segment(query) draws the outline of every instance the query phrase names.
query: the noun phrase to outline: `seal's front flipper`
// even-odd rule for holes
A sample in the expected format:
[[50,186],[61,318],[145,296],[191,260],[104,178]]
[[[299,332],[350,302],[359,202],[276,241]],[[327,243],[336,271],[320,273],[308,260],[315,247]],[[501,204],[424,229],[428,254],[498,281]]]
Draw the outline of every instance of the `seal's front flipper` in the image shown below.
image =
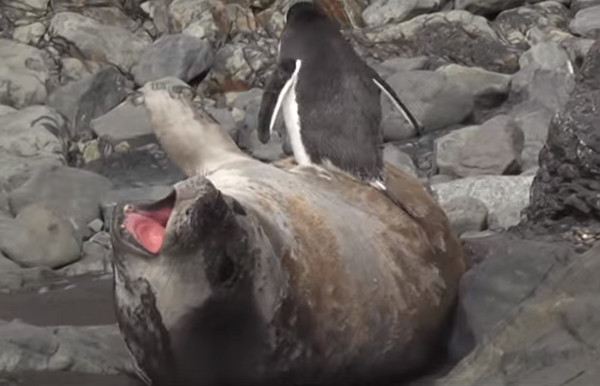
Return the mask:
[[411,125],[416,130],[417,136],[421,136],[423,129],[422,125],[420,123],[411,112],[400,99],[394,90],[375,72],[373,79],[373,81],[377,86],[396,108],[402,113],[405,118]]
[[257,130],[259,139],[263,144],[269,142],[276,119],[285,97],[290,90],[294,79],[294,74],[297,75],[296,68],[300,66],[299,60],[287,59],[289,60],[283,60],[278,63],[276,68],[267,81],[261,102],[258,118],[258,126]]

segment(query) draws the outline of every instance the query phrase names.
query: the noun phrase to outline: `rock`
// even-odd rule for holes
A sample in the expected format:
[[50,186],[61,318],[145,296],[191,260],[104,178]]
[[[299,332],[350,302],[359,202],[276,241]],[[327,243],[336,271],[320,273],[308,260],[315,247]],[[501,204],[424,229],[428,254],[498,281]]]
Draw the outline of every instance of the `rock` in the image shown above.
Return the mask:
[[504,229],[518,224],[521,218],[521,211],[529,204],[529,190],[534,176],[474,176],[448,182],[439,183],[432,185],[432,189],[438,196],[440,204],[444,206],[446,202],[458,197],[471,197],[479,200],[485,204],[488,210],[488,227],[493,230],[498,229]]
[[[167,158],[164,152],[156,142],[133,147],[126,151],[113,151],[103,158],[83,165],[83,169],[103,176],[107,178],[114,184],[113,188],[135,187],[173,184],[185,177],[183,174],[171,160]],[[97,217],[89,219],[88,222]]]
[[397,57],[388,59],[380,63],[376,63],[372,66],[379,74],[383,79],[387,79],[390,76],[398,72],[419,70],[424,68],[428,60],[427,56],[420,56],[418,57],[409,58],[401,57]]
[[[503,320],[487,333],[486,339],[482,343],[443,378],[435,382],[436,386],[512,385],[518,386],[533,385],[557,386],[564,385],[594,385],[600,375],[597,368],[600,339],[600,304],[598,297],[600,290],[597,279],[600,272],[600,243],[583,255],[573,258],[568,266],[550,273],[548,279],[517,307],[513,308]],[[540,256],[540,253],[532,253],[531,257]]]
[[571,12],[576,13],[581,10],[587,8],[592,7],[598,5],[600,5],[600,0],[571,0],[571,2],[570,6]]
[[210,14],[211,6],[210,1],[206,0],[196,1],[198,0],[173,0],[168,7],[168,12],[171,24],[172,24],[174,32],[180,32],[189,26],[194,22],[202,19],[206,20],[206,14]]
[[119,70],[110,66],[99,71],[95,74],[75,82],[70,83],[56,90],[49,98],[49,103],[64,115],[71,124],[71,136],[89,135],[89,132],[92,128],[92,120],[109,112],[127,97],[131,84]]
[[434,140],[435,165],[438,173],[456,178],[456,174],[455,170],[459,162],[461,149],[466,146],[468,139],[474,135],[479,130],[479,126],[471,125],[454,130],[449,133]]
[[95,73],[100,70],[98,63],[87,61],[83,62],[77,58],[67,57],[61,59],[62,65],[61,77],[69,84],[73,81],[76,81],[94,74]]
[[520,128],[524,135],[524,144],[521,156],[522,170],[527,170],[538,166],[538,161],[539,153],[547,140],[548,128],[554,114],[550,111],[546,109],[535,109],[527,110],[527,109],[514,116],[514,123]]
[[151,43],[151,39],[147,32],[142,28],[142,24],[138,17],[136,21],[130,17],[122,10],[115,6],[97,6],[93,7],[83,7],[80,13],[84,16],[92,19],[107,26],[117,27],[133,33],[138,37]]
[[394,22],[402,22],[420,14],[429,13],[438,9],[442,5],[442,0],[427,0],[423,1],[417,0],[400,1],[396,0],[376,0],[369,5],[362,13],[362,18],[367,26],[374,26]]
[[7,114],[13,113],[18,111],[18,110],[12,107],[4,105],[0,105],[0,117]]
[[265,144],[261,143],[258,137],[256,129],[258,125],[258,114],[263,91],[256,88],[254,88],[245,92],[238,94],[232,104],[234,111],[241,111],[242,113],[236,138],[236,142],[239,147],[256,158],[267,162],[271,162],[283,158],[285,155],[282,146],[283,138],[281,134],[285,129],[280,121],[282,117],[279,117],[274,128],[275,135],[272,135],[270,141]]
[[0,249],[6,253],[10,259],[16,262],[23,267],[43,267],[56,268],[76,261],[80,256],[80,245],[74,234],[74,229],[70,222],[58,216],[41,203],[34,203],[23,208],[19,213],[15,220],[3,225],[0,234]]
[[107,62],[117,65],[124,71],[129,71],[149,44],[149,42],[140,38],[123,28],[106,25],[90,18],[71,12],[61,12],[54,15],[50,24],[49,33],[52,37],[58,37],[73,43],[77,48],[87,59],[99,62]]
[[96,233],[100,232],[103,228],[104,224],[102,220],[100,219],[94,219],[88,224],[88,228],[94,233]]
[[479,200],[468,196],[454,198],[444,203],[442,207],[448,217],[454,231],[459,235],[469,231],[479,231],[487,229],[487,220],[488,210],[485,204]]
[[83,243],[81,259],[77,262],[67,266],[59,270],[60,274],[68,276],[76,276],[88,274],[107,273],[112,273],[112,264],[110,258],[112,251],[110,236],[107,232],[100,232],[91,237],[89,240]]
[[[16,271],[21,269],[21,266],[10,259],[0,252],[0,272]],[[2,221],[1,217],[0,221]]]
[[38,44],[45,33],[46,30],[45,25],[39,22],[37,22],[27,25],[20,26],[15,28],[13,32],[13,39],[21,43],[32,45],[34,46]]
[[[420,70],[395,73],[387,79],[388,84],[394,89],[402,101],[421,123],[425,132],[432,132],[461,122],[470,115],[473,109],[473,97],[466,87],[452,81],[443,73]],[[414,135],[414,131],[403,116],[391,103],[385,95],[381,95],[382,101],[382,126],[384,133],[384,140],[389,141],[404,139]]]
[[544,1],[542,2],[508,10],[501,12],[495,19],[493,23],[494,28],[508,41],[512,44],[517,45],[521,45],[525,49],[534,44],[532,39],[537,30],[545,36],[549,38],[558,32],[563,31],[562,37],[566,38],[570,35],[566,33],[570,17],[569,10],[563,5],[554,1]]
[[20,186],[30,175],[32,170],[43,165],[62,165],[64,161],[63,147],[60,141],[52,131],[58,134],[63,130],[64,123],[61,117],[52,109],[45,106],[31,106],[15,112],[0,116],[0,181],[6,182],[12,187]]
[[270,55],[255,45],[250,45],[243,43],[234,43],[223,46],[217,53],[211,73],[211,78],[218,84],[219,88],[222,92],[233,91],[244,91],[251,88],[260,77],[265,75],[269,62],[268,62]]
[[480,15],[491,15],[512,8],[518,7],[524,4],[526,0],[455,0],[455,9],[466,10],[472,13]]
[[575,18],[570,22],[569,28],[572,33],[581,36],[591,38],[595,38],[600,36],[600,5],[596,5],[579,11],[576,13]]
[[206,41],[184,34],[178,34],[174,35],[167,35],[160,38],[149,48],[143,53],[138,63],[132,68],[132,72],[138,85],[142,85],[149,81],[154,80],[168,76],[173,76],[179,78],[185,82],[188,82],[198,77],[199,75],[208,71],[212,65],[214,58],[214,53],[211,45]]
[[111,189],[112,183],[104,177],[84,170],[60,166],[38,168],[29,180],[19,188],[10,192],[9,201],[12,212],[18,214],[26,207],[33,203],[42,203],[53,210],[57,215],[68,220],[73,226],[80,239],[89,235],[88,223],[95,219],[100,217],[100,202],[105,193]]
[[403,152],[396,146],[392,143],[386,143],[384,149],[383,157],[385,162],[387,162],[409,174],[415,177],[418,177],[417,169],[413,162],[411,157],[407,154]]
[[438,68],[436,71],[441,72],[453,83],[464,85],[472,94],[477,105],[487,107],[494,107],[502,103],[508,95],[510,88],[511,76],[504,74],[489,71],[476,67],[467,67],[455,64],[452,64]]
[[47,93],[45,85],[50,77],[50,70],[51,64],[49,56],[39,49],[20,43],[5,39],[0,38],[0,103],[21,109],[27,106],[44,103],[47,97]]
[[480,175],[490,175],[511,174],[520,170],[521,163],[520,156],[523,148],[524,136],[520,128],[514,124],[513,120],[508,115],[497,115],[479,126],[470,126],[436,139],[435,143],[436,163],[441,173],[452,174],[461,177]]
[[600,135],[597,128],[600,123],[600,117],[597,112],[600,108],[600,39],[598,39],[590,49],[577,76],[575,88],[565,106],[551,121],[546,142],[540,153],[538,170],[532,188],[530,205],[527,211],[528,221],[545,227],[563,223],[583,225],[587,223],[597,224],[600,217],[599,183],[600,175]]
[[[400,47],[405,53],[400,56],[413,56],[424,55],[432,58],[436,58],[446,63],[450,62],[447,58],[452,58],[451,62],[468,66],[478,66],[490,71],[505,73],[513,73],[517,71],[520,50],[510,47],[502,42],[501,38],[491,26],[486,19],[462,10],[453,10],[418,16],[408,21],[401,23],[392,23],[362,31],[363,38],[368,42],[387,47],[395,53]],[[452,36],[452,39],[440,39],[440,36]],[[399,47],[398,41],[403,42]]]
[[220,33],[220,30],[218,26],[212,13],[210,12],[205,12],[201,14],[199,19],[191,23],[185,28],[182,30],[182,34],[188,35],[196,38],[206,40],[212,42],[216,41]]
[[0,371],[5,372],[36,371],[68,371],[90,373],[104,373],[115,374],[123,369],[132,370],[131,359],[116,325],[94,326],[57,326],[41,327],[30,325],[17,321],[10,322],[0,321]]
[[130,99],[127,99],[114,109],[99,117],[92,120],[91,127],[97,136],[108,136],[115,142],[125,141],[142,140],[149,137],[153,137],[153,130],[145,109],[143,105],[134,105]]
[[566,52],[555,43],[540,43],[532,48],[522,56],[520,61],[522,68],[513,78],[511,85],[511,99],[517,101],[526,101],[529,109],[533,106],[554,112],[563,107],[574,87],[574,75],[573,66]]

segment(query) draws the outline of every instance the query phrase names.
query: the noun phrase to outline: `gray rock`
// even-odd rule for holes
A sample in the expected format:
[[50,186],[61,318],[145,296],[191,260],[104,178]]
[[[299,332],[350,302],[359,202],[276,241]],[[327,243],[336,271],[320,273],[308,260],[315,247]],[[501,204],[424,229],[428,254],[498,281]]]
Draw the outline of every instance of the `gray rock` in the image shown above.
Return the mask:
[[539,159],[540,165],[532,188],[531,201],[527,216],[531,222],[548,225],[564,222],[568,223],[576,223],[582,226],[586,223],[597,224],[600,217],[600,203],[598,199],[600,188],[598,181],[600,177],[600,138],[597,128],[600,123],[600,118],[597,112],[600,108],[600,39],[598,39],[590,49],[579,72],[575,88],[564,108],[554,116],[551,122],[546,142],[540,153]]
[[[425,55],[431,58],[438,58],[444,62],[448,62],[447,58],[452,58],[453,63],[469,66],[478,66],[491,71],[506,73],[514,73],[518,68],[519,50],[506,45],[484,17],[474,15],[464,10],[453,10],[418,16],[408,21],[401,23],[391,23],[381,26],[365,29],[362,33],[364,39],[371,43],[377,43],[390,48],[393,51],[398,51],[398,41],[403,41],[402,49],[411,51],[409,56]],[[452,36],[452,39],[443,39],[439,36]]]
[[95,219],[100,217],[100,199],[112,188],[112,183],[107,178],[91,172],[69,167],[39,167],[29,180],[19,188],[10,192],[9,201],[12,212],[18,214],[26,207],[33,203],[43,203],[50,208],[59,216],[66,219],[72,224],[80,238],[89,235],[88,223]]
[[90,18],[71,12],[61,12],[54,15],[50,24],[49,33],[52,37],[59,37],[72,43],[90,60],[106,62],[117,65],[124,71],[129,71],[149,45],[148,41],[140,38],[123,28],[106,25]]
[[17,112],[18,110],[12,107],[4,105],[0,105],[0,116],[2,116],[11,113]]
[[94,233],[98,233],[99,232],[103,229],[104,225],[103,221],[100,219],[94,219],[88,224],[88,228]]
[[470,127],[459,129],[459,133],[451,133],[443,137],[438,138],[435,142],[436,162],[440,172],[462,177],[478,175],[498,175],[508,173],[513,173],[520,170],[521,161],[520,157],[523,148],[524,138],[523,133],[519,127],[515,125],[511,117],[506,115],[498,115],[485,122],[480,126]]
[[82,61],[76,58],[67,57],[61,58],[62,66],[61,76],[67,84],[71,82],[76,81],[94,74],[95,73],[100,70],[100,66],[98,63],[89,61]]
[[143,137],[152,136],[153,130],[144,105],[134,105],[131,101],[131,99],[127,99],[114,109],[99,117],[92,120],[91,125],[92,130],[99,136],[108,136],[116,142],[125,141],[131,141]]
[[533,180],[533,176],[474,176],[448,182],[439,183],[432,185],[432,189],[438,196],[439,201],[442,206],[447,202],[455,198],[467,196],[477,199],[484,203],[488,210],[488,227],[493,230],[498,229],[504,229],[518,224],[521,218],[521,211],[529,204],[529,190]]
[[472,197],[462,196],[464,197],[457,197],[445,202],[442,207],[446,214],[455,233],[459,235],[469,231],[478,231],[485,230],[487,226],[487,222],[488,210],[485,204],[479,200]]
[[109,66],[86,78],[68,84],[56,90],[49,98],[50,104],[59,110],[70,122],[72,136],[85,134],[89,136],[89,132],[92,128],[92,120],[109,112],[127,97],[131,84],[116,68]]
[[284,138],[281,134],[285,129],[282,123],[281,117],[278,117],[274,131],[274,135],[272,135],[269,142],[265,144],[261,143],[257,136],[258,116],[262,94],[262,90],[254,88],[246,92],[239,94],[232,103],[235,111],[242,111],[241,120],[236,138],[236,142],[239,147],[258,159],[268,162],[274,161],[283,158],[285,154],[282,147]]
[[[389,77],[387,81],[407,107],[421,123],[426,132],[432,132],[461,122],[472,113],[474,104],[472,95],[466,87],[451,80],[443,73],[421,70],[417,71],[399,72]],[[381,95],[382,101],[382,126],[384,133],[384,140],[389,141],[404,139],[414,135],[414,131],[400,112],[394,107],[385,95]]]
[[547,139],[548,129],[551,121],[554,114],[548,110],[544,109],[535,109],[533,110],[525,110],[516,115],[514,119],[515,124],[520,128],[524,135],[524,145],[521,156],[522,170],[528,170],[538,166],[538,156]]
[[419,70],[424,68],[428,60],[427,56],[419,56],[417,57],[408,58],[402,57],[397,57],[388,59],[380,63],[376,63],[372,66],[379,74],[383,79],[387,79],[390,76],[398,72]]
[[39,49],[20,43],[5,39],[0,38],[0,104],[4,104],[20,109],[27,106],[44,103],[47,97],[47,93],[45,85],[50,76],[50,60],[48,55]]
[[550,40],[567,38],[571,35],[567,33],[570,17],[569,10],[563,5],[554,1],[544,1],[542,2],[508,10],[501,12],[495,19],[493,23],[494,28],[508,41],[512,44],[517,45],[522,45],[525,49],[536,42],[532,41],[541,33],[544,39]]
[[28,44],[34,46],[38,44],[45,33],[46,27],[40,22],[37,22],[30,24],[16,27],[13,32],[13,39],[21,43]]
[[87,241],[83,243],[82,252],[82,256],[80,260],[61,269],[59,273],[66,276],[76,276],[88,274],[108,273],[112,273],[112,266],[110,258],[112,252],[110,234],[106,232],[101,232],[94,235]]
[[215,19],[215,18],[211,12],[203,12],[198,20],[190,23],[187,27],[182,30],[182,34],[188,35],[198,39],[206,40],[212,42],[216,41],[218,36],[219,36],[220,30]]
[[63,147],[59,139],[49,129],[58,133],[63,130],[64,124],[61,116],[52,109],[45,106],[31,106],[15,112],[0,116],[0,181],[7,183],[13,187],[20,185],[30,176],[32,169],[45,165],[62,165],[64,161]]
[[[574,257],[567,267],[551,271],[544,283],[492,328],[483,342],[443,378],[433,383],[438,386],[513,385],[517,386],[536,385],[554,386],[569,385],[595,385],[600,374],[598,368],[600,341],[600,303],[597,298],[600,293],[597,277],[600,273],[600,243],[583,255]],[[540,262],[540,254],[533,251],[524,259],[520,259],[520,264],[526,263],[531,257]],[[524,280],[519,280],[523,285],[529,286]],[[508,289],[507,283],[502,283],[503,288]],[[531,266],[531,270],[539,270],[536,266]],[[546,253],[553,254],[548,248]]]
[[185,82],[189,82],[201,74],[209,70],[212,65],[214,58],[214,53],[211,45],[206,41],[184,34],[177,34],[163,36],[153,43],[142,55],[138,63],[132,68],[132,72],[138,85],[142,85],[149,81],[159,79],[168,76],[173,76],[181,79]]
[[570,8],[572,12],[576,13],[581,10],[587,8],[592,7],[598,5],[600,5],[600,0],[571,0]]
[[466,10],[472,13],[482,15],[490,15],[508,9],[518,7],[524,4],[526,0],[455,0],[455,9]]
[[456,177],[456,173],[455,171],[460,159],[460,151],[468,142],[469,138],[473,136],[479,129],[479,126],[475,125],[471,125],[452,131],[449,133],[434,140],[434,145],[435,163],[438,173],[454,177]]
[[570,22],[569,28],[572,33],[581,36],[591,38],[595,38],[600,36],[600,5],[596,5],[588,8],[583,9],[577,12],[574,19]]
[[362,13],[362,18],[367,26],[374,26],[394,22],[402,22],[420,14],[432,12],[440,8],[442,4],[443,0],[403,0],[376,0],[369,5]]
[[396,167],[413,176],[418,177],[417,169],[413,162],[411,157],[407,154],[401,151],[395,144],[391,143],[386,143],[384,149],[383,158],[385,162],[389,163]]
[[266,74],[270,59],[263,49],[255,45],[243,43],[235,43],[226,45],[219,49],[216,55],[213,67],[210,73],[210,78],[214,80],[223,92],[235,90],[246,89],[251,88],[260,77]]
[[5,372],[36,371],[68,371],[90,373],[106,373],[113,374],[118,373],[121,369],[132,370],[132,363],[128,352],[116,325],[94,326],[57,326],[41,327],[30,325],[17,321],[6,322],[0,320],[0,371]]
[[174,32],[180,32],[192,24],[193,22],[201,20],[205,14],[210,13],[211,5],[208,0],[197,1],[195,0],[173,0],[168,7],[168,12],[171,24],[172,24]]
[[235,119],[232,113],[229,109],[225,108],[216,108],[209,106],[204,106],[205,111],[209,114],[218,122],[222,129],[226,132],[233,138],[235,138],[236,128],[237,130],[237,124]]
[[510,90],[511,75],[488,71],[481,68],[473,67],[467,67],[455,64],[451,64],[437,69],[436,71],[444,73],[451,82],[464,85],[470,91],[474,98],[475,104],[487,107],[494,107],[500,104],[506,97]]
[[[17,271],[21,269],[21,266],[7,257],[1,252],[0,253],[0,272]],[[0,221],[2,221],[1,218]]]
[[572,257],[572,247],[565,241],[550,241],[527,240],[509,233],[467,232],[461,236],[468,260],[473,265],[461,279],[457,315],[450,342],[450,350],[453,360],[459,360],[471,351],[476,344],[482,344],[487,334],[538,287],[552,271],[562,269]]
[[74,234],[74,230],[71,223],[57,215],[40,203],[34,203],[22,209],[14,220],[8,222],[4,221],[0,233],[0,249],[11,259],[23,267],[43,267],[56,268],[73,262],[79,259],[81,246]]

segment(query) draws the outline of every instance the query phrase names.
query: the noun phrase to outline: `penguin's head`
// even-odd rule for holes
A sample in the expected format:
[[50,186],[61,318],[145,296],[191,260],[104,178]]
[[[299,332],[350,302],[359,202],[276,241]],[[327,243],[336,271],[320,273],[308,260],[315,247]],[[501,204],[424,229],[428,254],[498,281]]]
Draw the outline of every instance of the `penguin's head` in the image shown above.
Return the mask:
[[318,6],[314,1],[301,0],[299,1],[292,2],[287,11],[285,17],[285,22],[288,23],[292,21],[300,20],[307,21],[317,19],[325,18],[327,17]]

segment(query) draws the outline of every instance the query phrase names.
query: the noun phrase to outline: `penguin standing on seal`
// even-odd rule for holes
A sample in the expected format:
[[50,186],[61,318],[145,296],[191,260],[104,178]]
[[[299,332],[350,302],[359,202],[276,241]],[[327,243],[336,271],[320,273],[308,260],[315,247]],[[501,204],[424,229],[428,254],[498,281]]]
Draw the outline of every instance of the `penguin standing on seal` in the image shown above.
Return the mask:
[[286,14],[286,24],[280,40],[277,67],[267,82],[261,103],[258,119],[258,138],[263,143],[268,143],[278,114],[281,109],[296,163],[301,166],[318,165],[326,169],[343,171],[381,190],[386,190],[383,172],[383,133],[380,127],[381,117],[380,92],[385,94],[420,134],[421,126],[388,84],[356,54],[352,47],[345,39],[334,22],[313,3],[302,0],[291,6]]

